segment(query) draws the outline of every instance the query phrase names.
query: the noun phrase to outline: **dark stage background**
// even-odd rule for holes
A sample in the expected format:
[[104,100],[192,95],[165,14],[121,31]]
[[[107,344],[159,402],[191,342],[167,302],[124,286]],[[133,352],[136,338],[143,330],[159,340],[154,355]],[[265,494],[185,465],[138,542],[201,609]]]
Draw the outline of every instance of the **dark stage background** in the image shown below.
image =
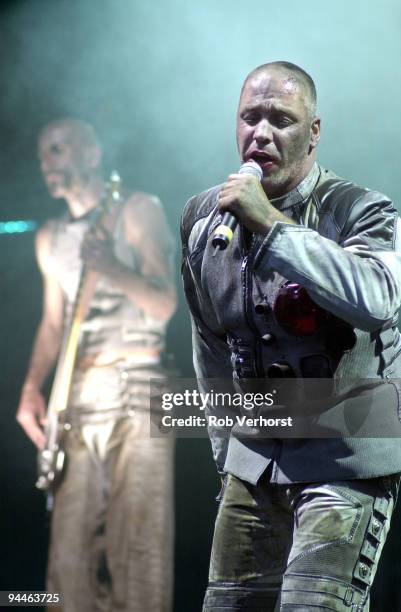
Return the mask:
[[[137,0],[17,0],[0,3],[0,168],[1,202],[0,220],[31,219],[41,222],[62,210],[63,205],[50,199],[42,183],[36,157],[36,140],[39,129],[52,118],[68,115],[84,118],[95,125],[105,148],[105,172],[118,168],[128,186],[160,194],[177,237],[181,209],[190,195],[219,182],[238,167],[234,133],[235,111],[241,83],[250,69],[269,60],[282,59],[298,63],[311,73],[317,84],[322,122],[321,162],[347,178],[385,192],[399,204],[401,197],[400,171],[401,9],[398,0],[338,0],[330,5],[319,1],[245,4],[236,0],[158,0],[151,3]],[[35,490],[35,452],[13,419],[41,306],[41,285],[34,259],[32,233],[6,235],[0,233],[0,319],[2,327],[0,357],[1,426],[0,497],[0,590],[43,589],[48,534],[42,495]],[[175,612],[197,612],[201,607],[216,508],[214,500],[218,485],[207,440],[187,440],[178,442],[176,490],[176,585]],[[401,611],[401,515],[398,507],[392,534],[386,546],[372,601],[372,612]],[[191,376],[188,316],[181,295],[180,306],[170,328],[169,342],[184,375]]]

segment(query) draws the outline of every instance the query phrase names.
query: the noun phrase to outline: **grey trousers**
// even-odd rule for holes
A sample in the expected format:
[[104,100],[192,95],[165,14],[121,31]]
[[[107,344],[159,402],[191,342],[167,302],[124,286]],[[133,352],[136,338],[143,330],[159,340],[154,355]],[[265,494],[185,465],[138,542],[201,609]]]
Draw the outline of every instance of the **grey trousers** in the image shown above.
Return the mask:
[[69,431],[66,448],[68,460],[65,476],[56,492],[52,516],[47,587],[48,591],[61,593],[64,603],[62,612],[170,612],[172,603],[174,506],[173,501],[173,445],[172,440],[149,438],[149,415],[143,411],[134,411],[133,415],[82,426]]
[[323,483],[279,485],[264,481],[254,486],[229,475],[217,518],[212,552],[208,587],[203,608],[204,612],[276,612],[280,610],[287,612],[336,611],[365,612],[369,610],[369,592],[388,531],[401,477],[397,474],[374,479]]

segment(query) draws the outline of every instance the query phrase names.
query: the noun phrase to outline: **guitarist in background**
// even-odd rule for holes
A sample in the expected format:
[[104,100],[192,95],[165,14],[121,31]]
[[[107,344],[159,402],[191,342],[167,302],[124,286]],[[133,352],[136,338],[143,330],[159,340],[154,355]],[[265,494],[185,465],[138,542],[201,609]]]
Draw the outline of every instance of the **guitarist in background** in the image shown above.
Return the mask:
[[37,331],[27,375],[22,390],[17,419],[39,450],[44,448],[45,402],[40,388],[54,366],[62,345],[63,331],[70,321],[83,262],[98,278],[88,303],[87,313],[81,328],[81,339],[72,382],[68,410],[70,429],[65,436],[64,446],[67,459],[61,482],[55,489],[48,571],[48,591],[61,594],[68,612],[119,610],[165,612],[170,610],[172,578],[172,475],[173,449],[171,440],[148,438],[149,378],[166,376],[160,361],[167,324],[175,309],[176,296],[173,278],[174,245],[160,201],[153,195],[134,192],[107,214],[101,227],[92,228],[95,212],[106,196],[105,183],[101,175],[101,148],[92,126],[77,119],[60,119],[46,126],[39,137],[39,158],[44,179],[52,197],[66,199],[69,213],[47,223],[37,234],[36,254],[43,277],[43,315]]

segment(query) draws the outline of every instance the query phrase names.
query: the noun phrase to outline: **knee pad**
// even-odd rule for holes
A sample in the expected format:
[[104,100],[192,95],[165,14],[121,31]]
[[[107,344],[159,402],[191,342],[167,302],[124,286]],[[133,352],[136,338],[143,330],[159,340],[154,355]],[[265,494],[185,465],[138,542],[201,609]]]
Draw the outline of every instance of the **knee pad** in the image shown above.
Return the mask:
[[281,610],[288,612],[292,611],[297,612],[309,612],[313,609],[337,612],[363,612],[368,598],[369,592],[368,587],[360,589],[337,579],[326,576],[309,576],[295,573],[291,573],[284,576],[281,594]]
[[260,612],[274,612],[276,601],[278,597],[280,589],[280,585],[269,585],[261,583],[253,584],[247,583],[245,587],[237,584],[229,584],[209,585],[205,597],[203,608],[203,612],[235,612],[239,611]]

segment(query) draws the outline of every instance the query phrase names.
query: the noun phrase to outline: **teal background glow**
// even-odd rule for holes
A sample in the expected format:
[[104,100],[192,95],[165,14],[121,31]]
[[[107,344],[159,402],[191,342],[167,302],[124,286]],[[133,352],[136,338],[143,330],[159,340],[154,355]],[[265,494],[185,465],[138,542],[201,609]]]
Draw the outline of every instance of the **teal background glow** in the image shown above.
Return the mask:
[[[36,153],[37,132],[51,119],[68,114],[93,122],[105,149],[104,168],[106,176],[116,166],[128,186],[160,195],[178,242],[179,216],[188,197],[221,181],[240,166],[235,141],[235,116],[240,88],[247,72],[263,62],[280,59],[295,62],[308,71],[317,83],[319,113],[322,118],[322,136],[319,151],[320,162],[342,176],[390,195],[399,208],[401,202],[400,159],[401,125],[401,5],[399,0],[337,0],[331,3],[318,0],[252,3],[236,0],[13,0],[0,3],[0,138],[1,224],[25,219],[40,223],[63,210],[63,204],[50,199],[40,177]],[[3,555],[8,561],[0,570],[0,588],[43,588],[47,531],[41,494],[33,489],[36,455],[13,419],[34,333],[41,311],[41,284],[34,258],[33,231],[0,237],[2,348],[0,352],[1,432],[0,490],[5,500],[0,509]],[[213,498],[219,487],[206,441],[180,441],[177,451],[177,497],[176,612],[196,612],[200,609],[216,508]],[[397,515],[393,534],[388,543],[373,594],[372,612],[401,610],[399,543],[401,517]],[[189,326],[186,308],[181,294],[179,309],[170,327],[169,342],[185,375],[191,375]]]

